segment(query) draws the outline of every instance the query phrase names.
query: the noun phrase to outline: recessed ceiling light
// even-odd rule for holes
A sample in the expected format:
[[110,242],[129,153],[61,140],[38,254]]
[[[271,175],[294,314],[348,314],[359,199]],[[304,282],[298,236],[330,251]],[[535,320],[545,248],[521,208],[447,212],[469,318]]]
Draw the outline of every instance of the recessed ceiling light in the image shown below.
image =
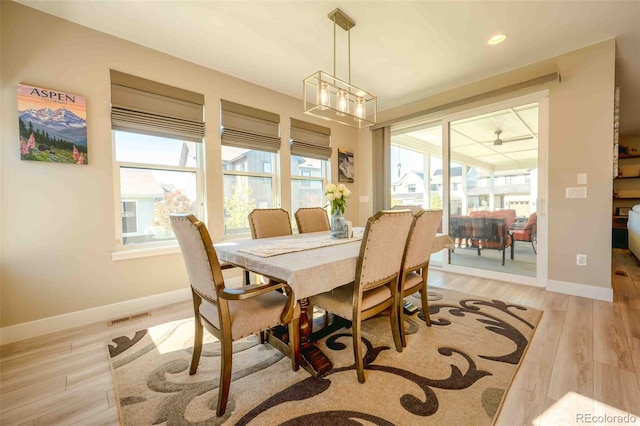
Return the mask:
[[502,42],[506,39],[506,35],[504,34],[499,34],[494,36],[489,39],[488,44],[493,45],[494,45],[498,44]]

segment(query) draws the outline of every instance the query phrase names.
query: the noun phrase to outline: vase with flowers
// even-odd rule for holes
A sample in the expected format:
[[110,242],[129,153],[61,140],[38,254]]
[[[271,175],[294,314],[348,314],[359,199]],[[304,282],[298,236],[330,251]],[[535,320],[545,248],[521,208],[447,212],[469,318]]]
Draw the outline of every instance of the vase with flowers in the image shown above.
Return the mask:
[[331,234],[333,238],[347,238],[347,223],[343,216],[346,206],[348,197],[351,195],[351,191],[343,184],[329,184],[325,186],[325,199],[331,204]]

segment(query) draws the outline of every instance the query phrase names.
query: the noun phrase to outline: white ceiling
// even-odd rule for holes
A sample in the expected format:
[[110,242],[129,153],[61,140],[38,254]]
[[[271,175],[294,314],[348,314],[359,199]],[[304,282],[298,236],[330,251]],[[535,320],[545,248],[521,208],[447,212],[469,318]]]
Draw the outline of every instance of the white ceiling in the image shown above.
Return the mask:
[[[300,98],[303,79],[320,69],[333,74],[333,24],[326,15],[338,6],[357,23],[351,31],[351,83],[378,95],[380,111],[612,38],[616,38],[616,84],[621,87],[621,135],[640,134],[640,1],[356,1],[350,0],[336,1],[94,1],[18,0],[24,5],[245,80]],[[347,81],[346,32],[338,28],[338,56],[336,76]],[[495,33],[507,33],[508,39],[500,45],[490,47],[486,42]]]

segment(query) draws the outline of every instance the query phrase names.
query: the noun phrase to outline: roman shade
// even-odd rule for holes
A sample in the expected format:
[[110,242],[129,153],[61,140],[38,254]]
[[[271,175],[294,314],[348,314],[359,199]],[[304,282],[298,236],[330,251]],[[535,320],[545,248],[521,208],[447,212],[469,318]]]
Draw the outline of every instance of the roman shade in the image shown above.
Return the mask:
[[331,143],[331,129],[326,127],[321,126],[291,118],[290,121],[290,134],[291,154],[306,157],[323,160],[329,160],[332,154]]
[[224,100],[221,100],[221,139],[222,145],[230,146],[247,149],[252,149],[270,152],[279,152],[281,140],[279,133],[280,116],[277,114]]
[[110,69],[111,83],[111,113],[112,129],[152,135],[202,143],[205,127],[203,117],[204,95],[127,74]]

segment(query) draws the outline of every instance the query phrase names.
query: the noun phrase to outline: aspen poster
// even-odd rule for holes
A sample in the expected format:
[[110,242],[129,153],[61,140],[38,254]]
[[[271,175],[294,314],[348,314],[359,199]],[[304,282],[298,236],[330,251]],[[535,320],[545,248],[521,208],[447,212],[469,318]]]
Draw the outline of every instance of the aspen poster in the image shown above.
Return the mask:
[[20,155],[22,160],[78,164],[88,164],[87,148],[86,103],[85,97],[48,89],[22,84],[18,84],[18,109],[20,148]]

